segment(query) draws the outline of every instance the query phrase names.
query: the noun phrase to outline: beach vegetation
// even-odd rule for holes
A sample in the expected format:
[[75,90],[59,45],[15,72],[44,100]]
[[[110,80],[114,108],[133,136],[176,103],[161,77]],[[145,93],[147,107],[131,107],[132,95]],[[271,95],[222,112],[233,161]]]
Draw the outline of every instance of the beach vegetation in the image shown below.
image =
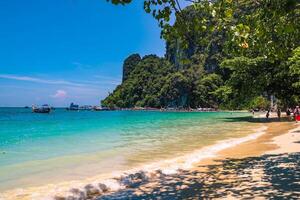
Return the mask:
[[[172,0],[144,0],[144,8],[147,13],[151,13],[161,28],[161,36],[166,40],[166,52],[163,58],[156,57],[152,55],[141,58],[137,53],[124,61],[123,82],[101,103],[107,106],[127,107],[140,106],[163,107],[218,107],[230,109],[242,109],[254,107],[265,108],[270,104],[266,103],[274,96],[283,107],[296,104],[300,98],[300,69],[299,65],[300,51],[300,3],[296,0],[259,0],[255,1],[249,0],[233,1],[229,0],[203,1],[195,1],[184,9],[180,8],[180,1]],[[126,5],[131,0],[111,0],[112,3]],[[173,17],[176,21],[171,24]]]

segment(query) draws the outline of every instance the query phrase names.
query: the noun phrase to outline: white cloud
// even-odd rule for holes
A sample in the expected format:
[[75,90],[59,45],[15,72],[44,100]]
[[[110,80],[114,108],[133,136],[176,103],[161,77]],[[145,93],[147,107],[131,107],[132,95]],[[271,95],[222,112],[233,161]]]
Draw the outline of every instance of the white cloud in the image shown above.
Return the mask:
[[[60,105],[67,100],[77,100],[79,103],[84,101],[87,105],[89,101],[94,104],[99,103],[99,100],[107,96],[109,91],[113,91],[116,85],[120,84],[121,80],[117,77],[105,76],[97,75],[93,74],[80,77],[80,82],[77,78],[76,81],[71,80],[57,79],[47,79],[36,76],[31,76],[12,74],[0,74],[0,79],[14,80],[14,83],[5,83],[0,85],[0,89],[6,89],[14,87],[16,89],[10,91],[9,93],[15,93],[15,96],[18,96],[18,90],[22,91],[26,90],[30,95],[27,105],[37,101],[33,99],[36,94],[39,94],[42,102],[46,102],[50,104]],[[21,84],[16,84],[15,81],[22,82],[20,83],[26,82],[37,83],[32,85]],[[24,101],[19,100],[18,98],[14,98],[19,105],[24,104]],[[51,94],[48,93],[49,90],[56,91]],[[0,104],[3,104],[0,99]],[[83,78],[86,76],[87,80]]]
[[65,99],[67,96],[67,92],[63,90],[57,90],[55,94],[50,96],[53,98],[60,99]]
[[24,76],[12,75],[4,74],[0,74],[0,78],[7,79],[22,81],[26,81],[38,83],[51,84],[61,85],[78,86],[85,86],[85,84],[78,83],[62,80],[51,80],[38,78],[34,77]]
[[106,84],[113,85],[119,85],[121,82],[121,78],[112,78],[114,77],[95,75],[94,77],[99,79],[101,80],[91,81],[86,81],[76,82],[64,80],[57,80],[43,79],[35,77],[27,76],[14,75],[8,74],[0,74],[0,78],[5,79],[15,80],[19,81],[23,81],[39,83],[57,85],[73,86],[78,87],[93,87],[97,86],[98,87],[102,85],[108,85]]

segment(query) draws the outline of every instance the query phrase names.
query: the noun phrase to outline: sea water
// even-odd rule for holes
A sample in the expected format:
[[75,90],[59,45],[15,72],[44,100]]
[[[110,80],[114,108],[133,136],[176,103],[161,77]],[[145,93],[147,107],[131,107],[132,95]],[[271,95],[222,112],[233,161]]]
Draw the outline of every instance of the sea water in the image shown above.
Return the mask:
[[[57,109],[49,114],[42,114],[32,113],[30,109],[20,108],[0,108],[0,192],[18,188],[24,188],[49,184],[56,184],[63,181],[81,180],[93,176],[128,170],[145,166],[152,166],[159,162],[177,158],[186,159],[195,159],[211,152],[213,148],[206,151],[200,150],[210,145],[233,138],[245,137],[256,130],[258,125],[247,121],[250,114],[245,112],[170,112],[148,111],[68,111],[64,109]],[[223,143],[221,148],[228,147]]]

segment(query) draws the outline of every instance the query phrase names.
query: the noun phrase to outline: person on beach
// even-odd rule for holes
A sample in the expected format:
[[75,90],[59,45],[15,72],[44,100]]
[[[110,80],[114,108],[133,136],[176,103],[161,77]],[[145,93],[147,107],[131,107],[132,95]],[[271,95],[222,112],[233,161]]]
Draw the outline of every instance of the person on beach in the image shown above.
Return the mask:
[[295,108],[293,114],[294,112],[294,117],[296,122],[300,121],[300,111],[299,106],[295,106],[297,107]]
[[279,107],[277,110],[277,115],[280,120],[281,117],[281,109]]
[[270,110],[268,110],[266,114],[266,118],[268,119],[270,114]]
[[291,114],[290,108],[287,108],[286,113],[286,114],[289,118]]
[[286,113],[286,115],[290,121],[292,118],[291,119],[292,110],[289,108],[287,108]]

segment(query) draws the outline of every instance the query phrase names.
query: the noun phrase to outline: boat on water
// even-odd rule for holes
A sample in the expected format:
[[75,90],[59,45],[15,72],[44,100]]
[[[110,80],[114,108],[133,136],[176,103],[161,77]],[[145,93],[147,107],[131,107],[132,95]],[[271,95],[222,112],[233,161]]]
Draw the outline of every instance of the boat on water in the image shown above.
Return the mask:
[[93,109],[95,111],[102,111],[102,107],[100,106],[94,106]]
[[83,105],[85,106],[81,106],[80,105],[79,110],[88,111],[92,110],[94,108],[92,106],[88,105]]
[[106,107],[96,106],[94,106],[93,109],[95,111],[109,111],[110,109]]
[[79,109],[79,105],[75,104],[72,102],[68,108],[67,109],[67,110],[74,111],[78,111]]
[[50,113],[51,109],[51,107],[47,104],[42,105],[41,107],[35,106],[33,104],[32,108],[32,112],[37,113]]

